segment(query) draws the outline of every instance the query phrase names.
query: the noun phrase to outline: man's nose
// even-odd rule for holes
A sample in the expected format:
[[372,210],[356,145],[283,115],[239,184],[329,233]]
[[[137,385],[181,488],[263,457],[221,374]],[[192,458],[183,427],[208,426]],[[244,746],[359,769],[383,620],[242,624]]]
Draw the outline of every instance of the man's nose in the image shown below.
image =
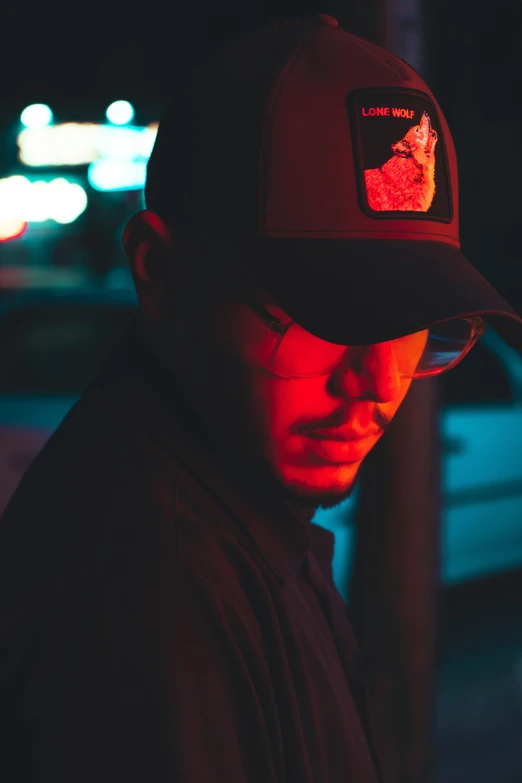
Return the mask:
[[391,341],[362,347],[355,357],[348,350],[346,361],[339,368],[342,389],[346,396],[351,398],[355,397],[369,399],[380,403],[390,402],[397,398],[401,389],[401,380],[393,342]]

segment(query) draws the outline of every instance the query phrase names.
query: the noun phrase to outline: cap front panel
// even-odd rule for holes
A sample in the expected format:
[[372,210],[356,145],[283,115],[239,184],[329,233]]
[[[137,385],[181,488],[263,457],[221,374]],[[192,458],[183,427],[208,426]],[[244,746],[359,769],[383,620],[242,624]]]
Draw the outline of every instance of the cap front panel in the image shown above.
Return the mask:
[[[418,74],[386,50],[368,46],[341,30],[323,27],[311,38],[285,76],[264,128],[265,152],[262,169],[259,233],[266,237],[427,239],[459,246],[456,156],[445,119],[427,86]],[[393,157],[397,171],[388,179],[396,200],[385,199],[387,181],[379,178],[378,171]],[[424,146],[415,144],[410,136],[424,139]],[[411,165],[406,174],[405,160]]]

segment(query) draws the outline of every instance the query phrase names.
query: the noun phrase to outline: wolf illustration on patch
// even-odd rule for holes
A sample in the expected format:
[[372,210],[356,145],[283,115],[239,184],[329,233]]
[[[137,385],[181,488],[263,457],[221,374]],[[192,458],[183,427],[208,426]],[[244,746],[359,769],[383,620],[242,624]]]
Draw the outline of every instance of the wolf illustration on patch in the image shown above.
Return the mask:
[[378,168],[364,170],[368,204],[373,211],[408,211],[425,212],[429,210],[435,196],[435,148],[438,137],[437,132],[432,127],[429,115],[424,110],[419,124],[412,126],[401,140],[391,145],[393,156]]

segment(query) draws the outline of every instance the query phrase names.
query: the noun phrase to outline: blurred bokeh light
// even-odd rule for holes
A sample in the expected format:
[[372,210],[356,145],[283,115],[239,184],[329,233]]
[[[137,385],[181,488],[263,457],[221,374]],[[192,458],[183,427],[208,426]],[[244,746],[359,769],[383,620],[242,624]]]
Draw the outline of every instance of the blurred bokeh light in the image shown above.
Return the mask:
[[42,180],[31,181],[27,176],[15,175],[0,180],[0,220],[15,220],[27,222],[41,222],[47,220],[52,220],[64,224],[73,222],[87,207],[87,195],[85,191],[79,184],[69,181],[64,177],[53,178],[49,181]]
[[134,109],[131,103],[125,100],[119,100],[110,104],[106,111],[106,116],[109,122],[116,125],[123,125],[131,122],[134,116]]
[[28,105],[22,112],[20,118],[21,123],[27,128],[40,128],[51,124],[53,119],[53,113],[48,105],[40,103]]
[[0,242],[4,242],[9,240],[18,238],[23,234],[27,227],[27,222],[18,218],[0,219]]

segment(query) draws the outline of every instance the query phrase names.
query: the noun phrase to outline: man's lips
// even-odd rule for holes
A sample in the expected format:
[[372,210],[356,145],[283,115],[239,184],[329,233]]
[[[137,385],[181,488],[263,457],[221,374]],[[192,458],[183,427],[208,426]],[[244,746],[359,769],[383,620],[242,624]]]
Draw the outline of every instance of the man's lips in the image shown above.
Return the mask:
[[375,442],[380,431],[375,429],[357,431],[344,429],[324,430],[316,429],[307,433],[309,447],[319,462],[339,465],[359,462],[364,458]]
[[344,442],[359,441],[378,434],[380,430],[376,428],[365,430],[357,430],[345,428],[337,428],[333,429],[314,429],[306,433],[309,437],[327,440],[339,441]]

